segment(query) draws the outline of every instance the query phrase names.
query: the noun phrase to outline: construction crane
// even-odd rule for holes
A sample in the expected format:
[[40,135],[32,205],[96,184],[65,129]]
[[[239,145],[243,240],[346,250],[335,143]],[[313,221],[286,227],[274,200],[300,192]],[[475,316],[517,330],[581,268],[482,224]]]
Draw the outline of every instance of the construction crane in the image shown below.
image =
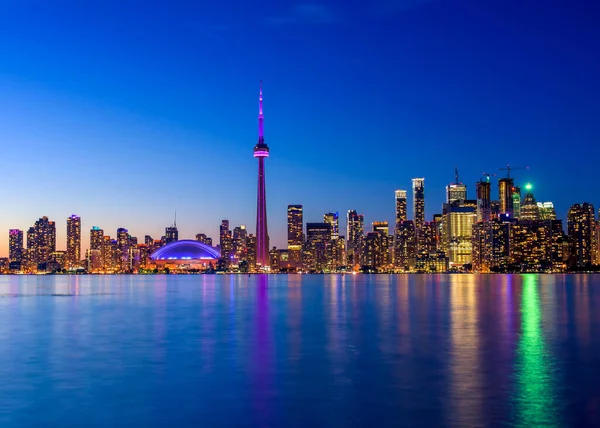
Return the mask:
[[506,178],[511,178],[510,176],[510,172],[516,170],[528,170],[529,168],[528,166],[522,167],[513,167],[510,165],[506,165],[506,167],[500,168],[498,169],[501,171],[507,171],[507,175]]
[[495,176],[498,174],[492,174],[485,172],[483,172],[482,174],[485,178],[486,176],[486,182],[490,183],[490,178],[491,176]]

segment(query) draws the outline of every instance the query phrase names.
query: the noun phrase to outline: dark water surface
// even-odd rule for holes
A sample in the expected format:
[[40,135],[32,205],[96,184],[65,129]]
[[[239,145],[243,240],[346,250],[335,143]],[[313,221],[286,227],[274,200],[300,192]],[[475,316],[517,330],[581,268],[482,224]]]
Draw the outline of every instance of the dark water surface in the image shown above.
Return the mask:
[[0,427],[54,426],[58,427],[193,426],[327,427],[542,426],[600,426],[600,275],[414,276],[363,275],[329,276],[202,276],[60,276],[0,277]]

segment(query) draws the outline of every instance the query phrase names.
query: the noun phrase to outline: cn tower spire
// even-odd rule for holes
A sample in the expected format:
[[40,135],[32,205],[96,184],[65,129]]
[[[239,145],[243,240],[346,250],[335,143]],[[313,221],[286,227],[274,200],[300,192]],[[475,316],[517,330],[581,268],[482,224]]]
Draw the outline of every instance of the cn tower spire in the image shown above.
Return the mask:
[[259,100],[259,112],[258,121],[259,119],[258,141],[253,150],[255,158],[258,158],[258,178],[257,201],[256,236],[256,262],[261,268],[265,268],[269,266],[269,241],[267,221],[266,198],[265,173],[265,158],[269,157],[269,148],[264,140],[263,120],[264,122],[263,109],[262,79],[260,83]]
[[259,144],[264,142],[264,133],[263,124],[264,120],[263,109],[263,105],[262,84],[262,80],[260,80],[259,102],[259,114],[258,118],[259,122],[259,131],[258,129],[259,137]]

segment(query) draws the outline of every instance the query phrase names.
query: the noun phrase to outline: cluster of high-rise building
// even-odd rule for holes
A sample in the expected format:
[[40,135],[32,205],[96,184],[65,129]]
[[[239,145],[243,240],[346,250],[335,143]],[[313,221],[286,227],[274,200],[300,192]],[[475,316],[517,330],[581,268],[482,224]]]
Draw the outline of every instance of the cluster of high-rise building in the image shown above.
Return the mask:
[[526,185],[524,196],[509,173],[516,168],[506,167],[507,175],[498,181],[498,198],[493,200],[489,173],[476,183],[476,199],[468,199],[466,185],[460,182],[457,169],[454,182],[446,186],[446,200],[440,212],[427,221],[425,214],[425,178],[412,178],[412,219],[408,218],[407,190],[395,190],[395,216],[392,231],[388,221],[373,221],[369,231],[365,227],[364,215],[352,209],[346,213],[346,235],[340,234],[340,218],[337,212],[324,213],[322,221],[303,223],[303,205],[289,205],[287,211],[287,249],[270,248],[267,221],[265,174],[265,160],[271,152],[264,139],[262,82],[259,95],[258,140],[252,154],[258,161],[256,235],[249,234],[244,224],[230,229],[229,220],[223,220],[220,226],[219,242],[215,249],[211,238],[202,233],[197,234],[195,242],[190,240],[180,241],[176,221],[165,229],[165,235],[156,240],[146,234],[142,243],[130,235],[127,229],[119,228],[113,238],[96,225],[90,229],[90,247],[82,258],[81,251],[81,218],[75,215],[68,217],[66,251],[56,251],[56,225],[46,217],[41,218],[25,233],[17,229],[9,230],[9,259],[0,259],[0,272],[54,272],[60,270],[94,273],[131,273],[170,268],[181,270],[192,267],[197,270],[253,272],[328,272],[351,271],[382,272],[446,272],[451,271],[496,272],[562,272],[594,269],[600,265],[600,226],[595,217],[594,207],[588,203],[572,205],[568,213],[566,234],[562,220],[557,219],[552,202],[536,202],[531,185]]
[[476,184],[476,199],[467,198],[467,186],[459,181],[457,171],[455,181],[446,187],[446,200],[440,213],[433,215],[430,221],[425,220],[425,187],[423,178],[412,179],[412,220],[407,215],[407,190],[395,191],[395,228],[390,234],[388,221],[376,221],[371,224],[371,231],[365,231],[364,216],[353,210],[348,211],[346,220],[347,230],[346,236],[338,235],[337,214],[325,214],[323,223],[306,223],[306,234],[302,237],[302,205],[288,206],[288,244],[286,264],[278,263],[279,269],[325,272],[352,270],[387,272],[428,272],[470,271],[483,273],[492,272],[560,272],[596,269],[600,264],[600,222],[596,220],[593,205],[586,203],[572,205],[567,216],[567,233],[551,202],[536,202],[531,184],[526,184],[524,196],[509,174],[498,181],[498,199],[493,200],[489,174]]
[[[263,260],[259,261],[257,236],[249,233],[245,225],[230,227],[229,220],[223,220],[220,226],[218,242],[213,245],[212,239],[203,233],[196,234],[195,241],[218,249],[220,257],[212,266],[213,271],[255,272],[267,270],[274,272],[329,272],[352,271],[375,272],[428,272],[469,271],[484,273],[491,272],[556,272],[589,270],[600,265],[600,221],[596,219],[594,207],[590,203],[574,204],[569,210],[565,228],[550,202],[537,202],[530,184],[525,185],[523,195],[510,176],[498,181],[498,199],[492,200],[492,185],[488,176],[476,183],[475,199],[468,198],[466,185],[457,178],[446,187],[446,199],[439,214],[434,214],[429,221],[425,217],[425,182],[423,178],[413,178],[411,191],[399,190],[394,192],[395,216],[392,226],[388,221],[375,221],[365,226],[364,215],[354,210],[347,211],[345,233],[341,232],[339,212],[325,213],[321,221],[304,223],[303,205],[288,205],[287,210],[287,249],[271,248]],[[113,238],[95,225],[89,231],[90,248],[81,254],[81,218],[73,214],[66,219],[66,250],[56,250],[56,223],[43,216],[26,231],[15,229],[9,230],[9,258],[0,261],[0,269],[4,272],[28,273],[62,271],[97,273],[136,273],[155,268],[150,257],[158,249],[180,240],[176,221],[165,229],[165,234],[158,240],[146,234],[142,243],[124,228],[117,229]],[[411,193],[412,219],[408,214],[408,194]]]

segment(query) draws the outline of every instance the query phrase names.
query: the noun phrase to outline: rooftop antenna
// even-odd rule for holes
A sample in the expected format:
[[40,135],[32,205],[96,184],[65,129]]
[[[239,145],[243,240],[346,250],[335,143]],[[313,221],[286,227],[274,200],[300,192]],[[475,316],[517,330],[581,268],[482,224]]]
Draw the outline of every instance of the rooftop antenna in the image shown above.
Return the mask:
[[174,227],[176,227],[176,223],[177,217],[176,211],[175,209],[174,223]]
[[460,184],[459,179],[458,167],[456,165],[455,167],[455,184]]

